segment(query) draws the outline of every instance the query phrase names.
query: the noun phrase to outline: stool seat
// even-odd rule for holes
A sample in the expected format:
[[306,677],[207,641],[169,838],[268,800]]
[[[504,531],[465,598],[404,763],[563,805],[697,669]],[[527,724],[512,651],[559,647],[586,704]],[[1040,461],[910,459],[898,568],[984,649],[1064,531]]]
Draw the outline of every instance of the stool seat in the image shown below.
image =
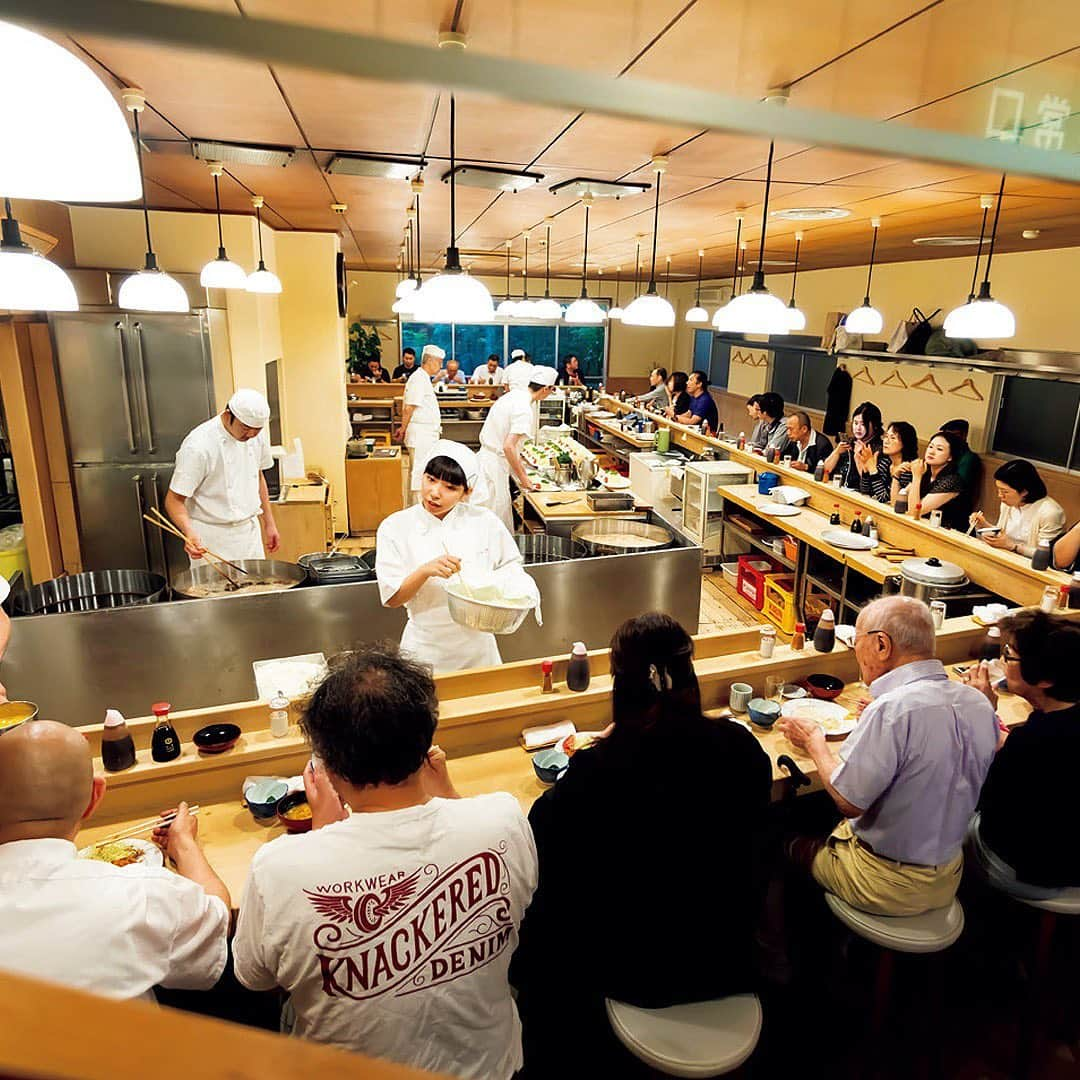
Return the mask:
[[1080,915],[1080,887],[1064,889],[1059,895],[1044,899],[1029,899],[1010,894],[1013,899],[1032,907],[1056,914],[1071,915]]
[[742,994],[719,999],[656,1009],[644,1009],[607,998],[605,1004],[609,1021],[614,1032],[624,1046],[640,1060],[667,1075],[679,1077],[713,1077],[732,1071],[744,1063],[754,1051],[760,1036],[763,1018],[760,1002],[754,994]]
[[861,937],[881,947],[902,953],[923,954],[939,952],[951,946],[961,935],[964,925],[964,913],[960,903],[955,898],[948,907],[931,910],[916,916],[888,916],[871,914],[857,909],[831,893],[826,892],[825,900],[832,913],[852,931]]

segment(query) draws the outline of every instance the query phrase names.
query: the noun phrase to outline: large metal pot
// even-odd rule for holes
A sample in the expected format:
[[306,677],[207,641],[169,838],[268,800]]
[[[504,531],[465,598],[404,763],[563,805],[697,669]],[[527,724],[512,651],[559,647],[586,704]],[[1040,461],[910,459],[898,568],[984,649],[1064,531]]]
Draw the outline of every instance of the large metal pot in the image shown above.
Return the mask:
[[946,599],[963,591],[969,584],[969,580],[960,566],[931,557],[906,559],[900,566],[900,577],[888,580],[886,591],[912,597],[927,603],[935,599]]
[[[236,560],[235,564],[247,572],[246,576],[224,566],[225,571],[236,580],[250,583],[271,580],[284,582],[282,589],[292,588],[307,580],[307,570],[297,564],[267,559],[257,560]],[[222,582],[220,574],[210,565],[206,564],[189,569],[175,576],[171,583],[174,594],[182,598],[204,598],[201,593],[192,590],[199,586],[216,585]],[[235,592],[226,592],[214,595],[229,596],[251,595],[248,589],[241,588]]]
[[585,556],[586,552],[584,546],[577,542],[567,538],[545,534],[516,534],[514,539],[523,556],[526,565],[565,561]]
[[340,584],[372,580],[375,576],[373,568],[361,556],[341,553],[310,553],[301,556],[297,562],[308,572],[309,580],[315,584]]
[[16,596],[15,601],[17,613],[31,615],[79,612],[116,608],[155,602],[162,597],[166,586],[165,577],[142,570],[114,570],[81,573],[45,581]]
[[589,555],[621,555],[647,553],[669,547],[674,541],[674,534],[665,527],[640,521],[621,519],[602,519],[584,522],[574,527],[571,533],[571,539],[582,544]]

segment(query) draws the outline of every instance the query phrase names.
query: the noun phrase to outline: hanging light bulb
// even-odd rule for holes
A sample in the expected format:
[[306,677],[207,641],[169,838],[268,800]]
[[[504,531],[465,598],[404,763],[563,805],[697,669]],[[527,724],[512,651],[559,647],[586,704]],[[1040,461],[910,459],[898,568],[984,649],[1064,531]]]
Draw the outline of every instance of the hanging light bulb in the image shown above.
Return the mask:
[[514,316],[518,304],[511,295],[510,288],[510,280],[511,276],[510,269],[512,240],[508,239],[505,243],[506,251],[506,295],[495,310],[495,316],[502,318],[510,318]]
[[592,202],[592,195],[584,195],[581,201],[585,208],[585,219],[582,285],[580,297],[567,306],[564,316],[566,322],[572,324],[585,324],[589,325],[602,324],[605,316],[602,308],[588,297],[586,285],[588,244],[589,215]]
[[661,175],[666,170],[667,158],[660,156],[654,156],[652,163],[656,173],[656,186],[654,202],[654,219],[651,266],[649,287],[645,294],[635,298],[625,310],[622,321],[624,325],[663,327],[675,326],[675,312],[669,301],[659,295],[656,289],[655,272]]
[[122,92],[123,105],[132,112],[134,120],[134,139],[136,146],[136,156],[142,190],[142,205],[147,246],[144,269],[126,278],[122,284],[118,294],[119,307],[129,310],[161,312],[189,312],[189,302],[185,290],[176,280],[159,269],[152,247],[150,225],[143,173],[139,115],[145,107],[145,97],[141,91],[128,89]]
[[[1015,336],[1015,317],[1009,308],[993,299],[990,290],[990,267],[993,255],[1005,182],[1005,173],[1000,183],[985,270],[985,274],[978,296],[973,298],[974,282],[977,277],[979,256],[981,252],[982,231],[980,235],[980,250],[976,259],[976,268],[968,303],[954,310],[946,317],[943,328],[946,336],[952,338],[989,339],[1006,339]],[[983,203],[983,229],[985,225],[988,206]]]
[[416,316],[419,321],[472,323],[490,321],[496,313],[490,291],[477,279],[466,273],[461,266],[456,240],[456,100],[451,94],[450,103],[450,243],[446,251],[445,269],[424,283],[417,292]]
[[612,320],[622,320],[624,312],[619,303],[621,267],[616,266],[616,294],[614,306],[608,310],[608,318]]
[[395,296],[399,299],[416,290],[417,286],[415,280],[410,276],[400,281],[397,286],[395,292]]
[[0,189],[10,197],[87,202],[129,202],[140,197],[141,182],[135,147],[122,110],[92,70],[72,53],[43,36],[7,22],[0,22],[0,98],[5,102],[4,137],[8,151],[0,159]]
[[735,245],[735,262],[732,275],[732,297],[726,305],[722,305],[714,314],[712,324],[716,330],[727,330],[727,315],[730,305],[736,294],[741,250],[740,245],[741,229],[743,218],[741,213],[736,214],[737,229]]
[[218,256],[204,266],[200,275],[200,284],[206,288],[215,288],[232,289],[245,287],[247,276],[242,267],[228,259],[223,241],[219,186],[219,179],[223,172],[223,164],[219,162],[208,162],[209,167],[214,183],[216,215],[219,238]]
[[79,307],[74,287],[67,274],[58,266],[35,251],[22,240],[18,223],[13,215],[10,199],[4,198],[6,215],[2,222],[2,241],[0,245],[0,309],[11,311],[76,311]]
[[261,209],[264,204],[264,198],[259,195],[255,195],[251,197],[252,206],[256,209],[257,219],[257,230],[259,245],[259,259],[257,269],[247,278],[246,287],[247,292],[261,294],[279,294],[282,290],[282,285],[280,279],[265,267],[261,223]]
[[516,304],[513,314],[517,318],[535,318],[535,303],[528,297],[528,252],[529,230],[523,231],[524,249],[523,276],[523,299]]
[[699,261],[698,276],[695,305],[687,311],[685,318],[688,323],[704,323],[708,322],[708,313],[701,305],[701,285],[704,250],[699,248],[698,255]]
[[[413,308],[413,299],[415,295],[415,281],[413,281],[413,289],[400,294],[391,307],[393,313],[403,316],[411,316]],[[402,246],[400,250],[401,257],[407,260],[409,277],[403,280],[412,280],[412,257],[413,253],[412,230],[412,221],[408,220]],[[398,267],[400,271],[402,265],[399,258]]]
[[561,320],[563,312],[561,305],[550,296],[550,235],[552,218],[548,216],[545,220],[546,230],[545,248],[546,262],[546,279],[544,297],[536,302],[534,314],[536,318],[548,320]]
[[883,326],[883,315],[870,304],[870,287],[875,258],[877,233],[880,226],[880,218],[871,218],[873,236],[866,291],[863,304],[848,314],[843,323],[844,327],[849,333],[863,335],[881,333]]
[[409,293],[413,293],[422,286],[421,261],[421,197],[425,184],[422,174],[418,174],[409,184],[414,196],[415,226],[410,233],[410,256],[413,256],[413,241],[415,245],[415,258],[410,257],[411,275],[415,287]]
[[788,333],[797,333],[806,328],[806,315],[796,306],[795,299],[796,282],[798,270],[801,246],[803,235],[802,231],[795,231],[795,254],[791,297],[787,308],[788,318]]

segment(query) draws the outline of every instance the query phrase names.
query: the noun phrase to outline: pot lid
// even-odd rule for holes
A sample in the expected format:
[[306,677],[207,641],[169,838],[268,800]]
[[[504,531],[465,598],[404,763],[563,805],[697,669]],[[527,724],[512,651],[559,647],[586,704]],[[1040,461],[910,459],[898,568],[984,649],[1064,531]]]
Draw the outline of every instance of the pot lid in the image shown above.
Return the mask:
[[933,556],[928,558],[913,558],[905,560],[901,565],[901,572],[906,579],[919,584],[940,585],[964,584],[967,579],[962,568],[955,564],[942,561]]

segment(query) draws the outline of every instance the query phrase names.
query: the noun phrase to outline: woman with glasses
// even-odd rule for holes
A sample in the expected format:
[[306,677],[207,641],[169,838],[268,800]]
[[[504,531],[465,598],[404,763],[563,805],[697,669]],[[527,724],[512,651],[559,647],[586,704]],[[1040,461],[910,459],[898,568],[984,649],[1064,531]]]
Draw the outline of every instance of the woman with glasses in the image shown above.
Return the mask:
[[861,461],[859,472],[859,489],[862,494],[870,496],[882,503],[890,502],[893,479],[897,480],[900,488],[910,485],[912,478],[909,464],[919,457],[917,434],[914,427],[905,421],[895,421],[886,426],[881,436],[881,444],[878,452],[865,446],[855,452],[857,464]]
[[1001,505],[996,525],[992,525],[980,510],[971,515],[971,523],[983,530],[992,528],[997,531],[981,533],[983,541],[996,548],[1015,552],[1027,558],[1033,555],[1042,540],[1053,542],[1065,531],[1065,514],[1061,505],[1048,495],[1045,483],[1034,466],[1026,460],[1014,459],[1000,466],[994,474],[995,488]]

